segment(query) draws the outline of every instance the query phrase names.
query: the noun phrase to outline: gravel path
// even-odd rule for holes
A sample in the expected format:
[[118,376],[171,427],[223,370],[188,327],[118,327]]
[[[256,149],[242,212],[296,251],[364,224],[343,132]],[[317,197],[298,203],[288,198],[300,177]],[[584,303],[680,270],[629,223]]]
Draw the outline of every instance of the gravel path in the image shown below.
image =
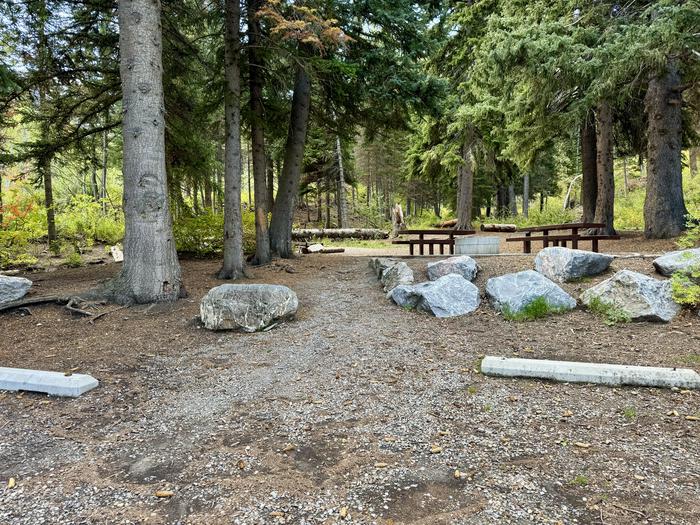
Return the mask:
[[[503,524],[607,523],[697,524],[700,520],[700,422],[684,419],[700,413],[699,393],[649,389],[609,388],[484,377],[475,371],[483,353],[696,367],[700,335],[700,321],[688,312],[669,325],[640,324],[608,327],[580,309],[542,322],[507,323],[484,304],[472,317],[440,320],[389,305],[363,258],[309,256],[291,263],[255,270],[255,280],[289,285],[297,291],[301,306],[297,320],[262,334],[208,333],[195,322],[198,300],[214,281],[215,262],[195,261],[184,263],[191,299],[172,306],[131,309],[106,316],[92,326],[54,307],[35,308],[32,316],[4,315],[0,319],[10,335],[0,340],[0,358],[9,366],[65,369],[75,365],[101,379],[101,387],[74,401],[31,394],[0,393],[0,524],[142,523],[171,524],[344,523]],[[99,281],[115,271],[114,266],[37,276],[45,293]],[[482,272],[476,283],[482,290],[486,276],[531,266],[531,258],[481,258]],[[649,261],[625,260],[625,267],[645,269]],[[425,262],[415,258],[410,263],[418,273]],[[172,491],[172,497],[156,498],[157,490]],[[16,488],[5,488],[10,476],[16,478]]]

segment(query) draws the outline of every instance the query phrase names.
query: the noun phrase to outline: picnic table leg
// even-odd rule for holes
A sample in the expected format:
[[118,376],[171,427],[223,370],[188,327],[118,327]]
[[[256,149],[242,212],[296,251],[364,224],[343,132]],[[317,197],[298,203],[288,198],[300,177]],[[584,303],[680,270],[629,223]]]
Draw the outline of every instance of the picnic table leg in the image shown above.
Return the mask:
[[594,238],[593,240],[592,238],[592,251],[597,253],[599,250],[598,241],[599,240]]
[[421,241],[419,244],[419,251],[420,255],[424,255],[424,245],[422,241],[424,240],[424,238],[423,234],[419,234],[419,241]]
[[563,247],[567,247],[567,242],[566,240],[562,240],[561,242],[561,246]]
[[543,233],[543,248],[547,248],[549,246],[548,233],[549,232],[545,231]]
[[[523,242],[523,252],[527,254],[531,253],[531,240],[527,240]],[[525,235],[526,237],[530,237],[530,232],[526,232]]]
[[444,245],[442,244],[440,244],[440,254],[443,255],[444,253]]
[[414,254],[414,246],[413,244],[409,244],[409,252],[412,257]]
[[455,244],[454,239],[453,237],[452,241],[449,246],[449,252],[452,256],[454,254],[455,248]]
[[573,249],[578,249],[578,229],[576,228],[572,228],[572,240],[571,245]]
[[429,255],[433,255],[434,253],[434,246],[431,242],[429,245]]

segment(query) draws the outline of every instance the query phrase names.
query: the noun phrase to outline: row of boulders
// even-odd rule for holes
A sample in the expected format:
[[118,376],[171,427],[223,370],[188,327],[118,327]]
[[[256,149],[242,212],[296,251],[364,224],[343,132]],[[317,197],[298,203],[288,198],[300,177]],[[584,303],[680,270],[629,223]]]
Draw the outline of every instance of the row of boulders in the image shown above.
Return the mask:
[[31,280],[24,278],[4,275],[0,275],[0,305],[18,300],[22,298],[26,295],[33,284]]
[[[491,278],[486,283],[485,294],[492,306],[499,311],[514,315],[520,313],[535,301],[543,299],[549,310],[560,312],[575,308],[578,301],[554,282],[570,282],[598,275],[608,269],[613,259],[610,255],[559,247],[550,247],[539,252],[535,259],[536,271],[528,270]],[[372,258],[370,265],[384,286],[387,297],[400,306],[424,311],[439,317],[450,317],[468,314],[477,309],[480,303],[479,291],[471,282],[477,275],[479,265],[469,256],[458,256],[431,263],[427,266],[428,282],[414,284],[413,272],[406,263],[387,258]],[[670,321],[682,308],[673,299],[670,281],[656,279],[637,272],[622,270],[606,280],[584,291],[580,298],[584,306],[600,306],[617,311],[627,319],[634,321]],[[700,248],[670,253],[656,259],[654,265],[658,272],[667,277],[679,271],[698,280],[697,269],[700,264]]]

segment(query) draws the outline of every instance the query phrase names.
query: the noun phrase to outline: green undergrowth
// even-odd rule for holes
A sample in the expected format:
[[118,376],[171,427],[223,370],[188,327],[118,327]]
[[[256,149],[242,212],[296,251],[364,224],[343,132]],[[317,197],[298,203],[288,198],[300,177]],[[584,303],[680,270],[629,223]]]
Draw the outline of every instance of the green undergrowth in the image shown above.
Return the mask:
[[589,302],[588,307],[591,312],[603,318],[606,325],[613,326],[617,324],[630,322],[630,318],[628,314],[619,308],[611,304],[602,301],[596,297]]
[[521,310],[517,312],[513,312],[510,308],[504,307],[503,312],[503,316],[506,320],[519,322],[531,321],[549,316],[549,315],[563,313],[567,309],[554,307],[548,303],[545,297],[538,297],[532,301]]

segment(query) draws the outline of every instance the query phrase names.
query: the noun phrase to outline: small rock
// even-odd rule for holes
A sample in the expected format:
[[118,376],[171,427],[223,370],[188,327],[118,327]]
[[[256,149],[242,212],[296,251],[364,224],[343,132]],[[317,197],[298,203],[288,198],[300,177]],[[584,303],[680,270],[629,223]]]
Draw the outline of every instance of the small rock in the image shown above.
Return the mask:
[[475,260],[468,256],[457,256],[434,262],[427,264],[427,273],[430,281],[434,281],[441,277],[452,273],[460,275],[468,281],[474,280],[478,271],[478,266]]
[[298,306],[298,298],[292,290],[284,286],[263,284],[224,284],[211,289],[204,297],[200,304],[200,312],[202,321],[207,329],[214,330],[240,330],[246,332],[253,332],[262,330],[275,322],[292,318],[296,313]]
[[372,257],[369,262],[369,266],[375,273],[378,279],[380,279],[385,271],[394,265],[398,262],[394,259],[381,257]]
[[6,303],[18,300],[26,295],[33,283],[28,279],[20,277],[13,277],[4,275],[0,275],[0,304]]
[[670,281],[661,281],[633,271],[623,270],[618,272],[612,277],[583,292],[581,299],[584,305],[590,306],[593,301],[598,301],[604,305],[614,308],[622,313],[632,321],[657,321],[668,322],[680,311],[681,307],[673,301]]
[[[654,260],[653,264],[657,272],[665,276],[670,276],[677,272],[679,272],[689,277],[693,277],[694,272],[700,272],[700,248],[670,252]],[[692,279],[700,285],[700,277],[696,277]]]
[[597,275],[607,270],[613,260],[611,255],[582,250],[572,249],[561,247],[548,247],[540,251],[535,258],[535,266],[536,270],[552,280],[558,282],[566,282]]
[[449,274],[434,281],[410,285],[400,285],[389,292],[388,297],[400,306],[424,311],[441,318],[458,316],[470,313],[477,309],[480,303],[479,289],[473,284],[458,274]]
[[398,262],[384,271],[381,277],[381,282],[384,286],[384,291],[389,292],[398,286],[412,284],[414,280],[413,272],[407,264],[403,262]]
[[538,272],[531,270],[527,270],[488,279],[486,286],[486,293],[494,307],[500,311],[515,314],[520,312],[538,298],[544,298],[548,306],[556,310],[569,310],[575,308],[577,301],[553,282]]

